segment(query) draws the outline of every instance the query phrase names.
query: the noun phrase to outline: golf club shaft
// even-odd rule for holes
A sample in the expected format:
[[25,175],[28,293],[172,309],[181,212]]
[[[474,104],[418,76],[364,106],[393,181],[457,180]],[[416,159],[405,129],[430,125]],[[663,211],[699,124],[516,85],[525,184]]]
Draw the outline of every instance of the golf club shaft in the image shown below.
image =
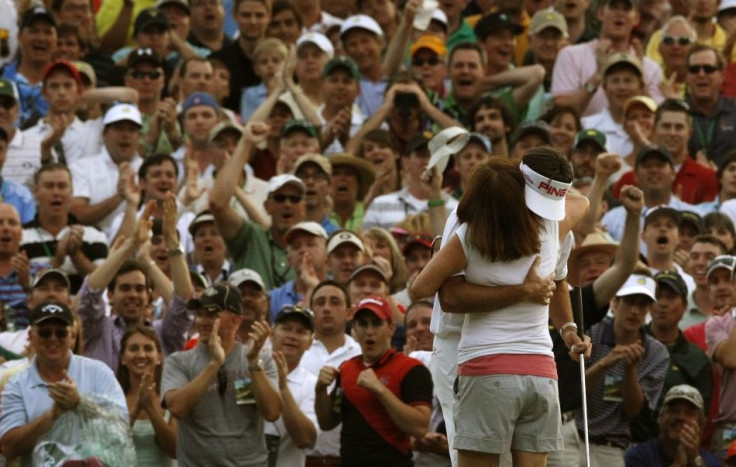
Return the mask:
[[583,421],[584,427],[584,438],[586,466],[589,467],[591,466],[590,460],[589,435],[588,421],[586,388],[585,367],[584,356],[580,354],[580,368],[581,376],[582,398]]

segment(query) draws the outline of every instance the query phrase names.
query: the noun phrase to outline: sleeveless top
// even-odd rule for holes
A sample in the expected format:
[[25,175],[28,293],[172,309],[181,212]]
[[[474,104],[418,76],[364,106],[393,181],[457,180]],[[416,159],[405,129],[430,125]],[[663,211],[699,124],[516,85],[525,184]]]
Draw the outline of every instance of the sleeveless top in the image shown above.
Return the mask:
[[[155,431],[150,419],[140,420],[135,421],[131,429],[133,439],[136,453],[137,461],[139,467],[171,467],[176,465],[172,459],[164,453],[156,442],[155,437]],[[169,423],[170,414],[167,410],[164,415],[164,420]]]

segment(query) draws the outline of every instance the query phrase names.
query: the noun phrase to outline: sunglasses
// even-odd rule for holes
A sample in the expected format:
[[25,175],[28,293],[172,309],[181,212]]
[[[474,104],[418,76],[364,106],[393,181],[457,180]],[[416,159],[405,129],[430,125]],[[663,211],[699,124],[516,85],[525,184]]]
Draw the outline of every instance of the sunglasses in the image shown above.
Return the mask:
[[435,56],[433,56],[425,59],[421,58],[418,57],[413,59],[412,62],[413,66],[420,67],[424,65],[425,64],[429,64],[430,66],[434,66],[439,65],[440,61],[439,57]]
[[705,72],[705,74],[712,74],[720,69],[716,66],[712,65],[689,65],[688,68],[688,72],[692,74],[698,74],[701,70]]
[[217,377],[218,392],[220,396],[224,395],[227,389],[228,383],[228,377],[227,373],[222,365],[218,370]]
[[676,43],[681,46],[686,46],[692,44],[692,39],[688,37],[684,36],[680,36],[676,37],[672,36],[663,36],[662,42],[664,45],[671,46],[675,45]]
[[302,201],[302,197],[298,195],[293,195],[277,194],[272,196],[272,198],[276,203],[283,204],[288,200],[293,204],[297,204]]
[[147,77],[153,80],[160,78],[162,76],[162,72],[157,70],[150,71],[131,71],[130,74],[131,77],[136,80],[142,80]]
[[37,329],[37,333],[39,337],[45,340],[48,339],[54,334],[58,339],[63,339],[69,336],[69,331],[66,329],[56,329],[54,330],[46,328],[41,329]]

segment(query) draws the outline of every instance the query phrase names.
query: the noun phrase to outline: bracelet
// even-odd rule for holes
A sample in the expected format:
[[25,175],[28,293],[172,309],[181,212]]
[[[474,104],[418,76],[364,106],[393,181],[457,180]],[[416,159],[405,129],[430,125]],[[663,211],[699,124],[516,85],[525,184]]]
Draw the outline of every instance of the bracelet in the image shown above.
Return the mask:
[[574,328],[577,332],[578,327],[576,323],[574,322],[566,322],[559,330],[560,336],[564,338],[564,334],[567,329],[570,328]]
[[443,206],[445,205],[445,201],[444,199],[440,199],[438,200],[429,200],[427,203],[428,207],[436,207]]
[[247,368],[249,372],[262,371],[263,371],[263,368],[261,364],[261,360],[259,360],[255,363],[249,364]]

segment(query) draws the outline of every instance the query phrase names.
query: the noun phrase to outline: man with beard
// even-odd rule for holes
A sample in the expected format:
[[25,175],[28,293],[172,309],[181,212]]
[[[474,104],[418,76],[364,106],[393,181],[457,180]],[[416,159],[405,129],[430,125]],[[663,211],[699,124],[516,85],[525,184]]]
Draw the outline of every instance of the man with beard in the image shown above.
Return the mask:
[[484,135],[490,140],[492,156],[509,157],[510,151],[511,136],[515,129],[516,125],[511,111],[505,103],[494,97],[490,96],[484,96],[481,100],[473,115],[473,126],[474,131]]
[[[146,244],[151,234],[151,217],[155,208],[155,202],[149,202],[140,217],[131,236],[126,238],[93,273],[86,277],[79,293],[79,314],[81,319],[84,338],[85,355],[102,361],[112,368],[117,370],[121,340],[128,328],[146,323],[145,315],[152,298],[147,271],[152,265],[126,261],[131,255]],[[179,244],[176,228],[176,203],[172,194],[168,194],[164,203],[163,235],[169,257],[173,288],[173,298],[163,319],[154,322],[153,326],[161,339],[164,356],[183,349],[185,334],[192,322],[186,307],[186,302],[192,295],[193,291],[188,269],[182,248]],[[106,286],[108,288],[107,297],[112,309],[108,315],[102,295]]]
[[267,290],[281,286],[294,277],[294,271],[289,267],[287,258],[285,234],[293,226],[304,219],[304,183],[297,177],[287,174],[278,175],[270,179],[268,187],[268,197],[264,204],[267,213],[271,215],[272,222],[270,228],[266,229],[240,217],[230,205],[230,201],[241,170],[245,163],[252,147],[265,139],[269,126],[259,123],[252,123],[247,125],[236,150],[218,173],[210,195],[210,207],[219,231],[225,240],[228,250],[236,268],[246,267],[254,270],[261,275]]

